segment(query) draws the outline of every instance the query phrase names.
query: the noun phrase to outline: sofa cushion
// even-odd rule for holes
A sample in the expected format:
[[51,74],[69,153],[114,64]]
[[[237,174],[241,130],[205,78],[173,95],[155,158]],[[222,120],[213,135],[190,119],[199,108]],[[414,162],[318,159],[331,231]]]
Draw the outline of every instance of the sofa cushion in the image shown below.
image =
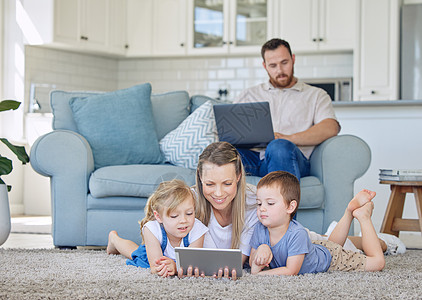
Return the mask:
[[[318,178],[314,176],[308,176],[306,177],[302,177],[300,181],[301,193],[301,198],[299,206],[299,209],[308,209],[323,208],[324,198],[325,194],[324,193],[324,186]],[[254,184],[252,185],[257,185],[261,177],[253,176],[247,176],[246,179],[247,183]]]
[[190,110],[191,114],[193,112],[203,104],[208,101],[210,101],[214,104],[220,104],[231,103],[230,101],[226,101],[220,100],[206,96],[202,95],[195,95],[191,97],[190,102]]
[[[169,132],[177,127],[189,114],[189,109],[190,101],[188,93],[185,91],[176,91],[160,94],[151,94],[152,109],[155,123],[158,140],[159,140]],[[79,97],[86,97],[105,93],[103,92],[68,92],[59,90],[55,90],[50,93],[50,103],[53,115],[53,129],[56,130],[60,129],[73,131],[77,132],[77,128],[74,120],[72,111],[69,102],[72,98]],[[206,100],[201,103],[202,105]]]
[[143,165],[130,165],[110,166],[101,168],[94,171],[91,176],[89,182],[89,189],[92,196],[96,198],[119,196],[140,197],[149,197],[155,190],[158,186],[160,182],[170,180],[176,178],[183,180],[190,186],[195,184],[195,170],[188,169],[167,164],[157,165],[141,164]]
[[152,112],[151,102],[150,98],[151,94],[151,88],[150,84],[142,84],[126,89],[90,96],[85,98],[81,97],[72,98],[69,103],[72,110],[75,122],[79,133],[86,138],[92,149],[94,160],[95,168],[98,168],[111,165],[122,165],[144,163],[161,163],[163,160],[159,147]]
[[100,92],[68,92],[59,90],[55,90],[50,93],[50,103],[53,115],[52,128],[55,130],[69,130],[77,132],[76,124],[73,118],[73,114],[70,105],[69,107],[69,102],[72,98],[77,97],[86,97],[96,95]]
[[192,169],[196,169],[198,158],[201,153],[209,144],[217,141],[218,139],[216,127],[213,110],[213,105],[211,101],[207,101],[184,120],[177,128],[166,135],[160,142],[160,147],[165,157],[166,161],[178,166]]
[[189,101],[190,101],[188,93],[185,91],[177,91],[160,94],[152,94],[151,96],[152,108],[157,136],[158,140],[160,140],[168,133],[176,128],[189,114]]

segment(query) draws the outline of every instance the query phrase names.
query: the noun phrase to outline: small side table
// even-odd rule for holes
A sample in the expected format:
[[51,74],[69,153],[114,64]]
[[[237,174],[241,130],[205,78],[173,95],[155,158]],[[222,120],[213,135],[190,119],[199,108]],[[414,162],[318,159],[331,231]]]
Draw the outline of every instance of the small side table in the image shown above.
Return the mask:
[[[394,235],[398,237],[400,231],[413,231],[422,232],[422,181],[380,181],[381,184],[390,184],[391,193],[385,214],[380,232]],[[402,217],[406,193],[413,193],[415,198],[417,212],[420,219],[403,219]]]

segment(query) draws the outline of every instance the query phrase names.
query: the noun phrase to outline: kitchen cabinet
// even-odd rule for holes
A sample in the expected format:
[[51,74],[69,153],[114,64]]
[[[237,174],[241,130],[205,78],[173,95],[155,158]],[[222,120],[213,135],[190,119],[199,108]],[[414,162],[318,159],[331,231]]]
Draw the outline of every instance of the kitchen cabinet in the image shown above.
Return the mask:
[[188,54],[200,54],[259,53],[262,44],[270,37],[272,37],[272,31],[270,25],[272,21],[272,14],[273,0],[236,0],[189,0],[187,19],[188,19],[188,46],[187,50]]
[[[54,24],[51,25],[54,27],[54,34],[52,42],[56,42],[71,45],[76,45],[79,41],[80,36],[78,23],[79,23],[81,7],[80,9],[80,1],[55,0],[53,4],[54,8]],[[43,39],[46,43],[50,42],[48,37]],[[27,9],[28,13],[32,11]]]
[[279,37],[283,38],[289,42],[294,52],[336,51],[353,50],[356,42],[358,0],[282,0],[277,2],[276,10],[279,16],[277,19],[279,23],[275,22],[275,31]]
[[36,44],[38,44],[72,50],[101,53],[124,54],[126,41],[126,28],[125,24],[126,20],[126,0],[74,0],[70,1],[66,0],[44,0],[41,7],[37,1],[26,1],[23,3],[26,11],[40,37]]
[[153,34],[152,43],[153,48],[152,51],[154,56],[171,55],[186,55],[186,15],[187,11],[186,0],[161,0],[159,1],[154,1],[153,6],[153,19],[152,30]]
[[55,0],[54,19],[55,19],[54,30],[54,42],[59,42],[87,49],[96,50],[107,47],[108,38],[109,20],[108,16],[110,6],[109,1],[99,0],[79,0],[75,1],[61,0]]
[[128,42],[127,56],[132,57],[163,56],[177,56],[186,54],[186,0],[162,0],[158,1],[148,0],[128,0],[127,11],[127,44]]
[[127,22],[127,0],[110,0],[109,27],[109,52],[116,54],[125,55],[128,48],[126,24]]
[[129,57],[137,57],[152,56],[152,21],[153,19],[152,14],[153,0],[127,0],[127,19],[126,23],[127,47],[126,55]]
[[399,26],[400,0],[365,0],[361,2],[361,23],[359,47],[355,54],[354,70],[355,74],[355,100],[397,100],[399,97]]

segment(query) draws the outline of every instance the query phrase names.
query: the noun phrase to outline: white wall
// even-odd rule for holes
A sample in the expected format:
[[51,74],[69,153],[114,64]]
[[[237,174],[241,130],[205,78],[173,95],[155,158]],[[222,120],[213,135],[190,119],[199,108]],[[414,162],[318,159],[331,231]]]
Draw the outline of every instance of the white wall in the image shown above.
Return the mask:
[[[61,90],[72,91],[78,90],[99,91],[111,91],[118,88],[118,59],[112,58],[57,50],[34,46],[25,46],[25,112],[28,112],[30,83],[41,84],[47,84]],[[37,92],[44,90],[45,94],[36,94],[42,106],[49,106],[49,97],[48,92],[53,88],[38,89]]]
[[[141,82],[148,82],[152,84],[153,92],[158,93],[175,90],[187,90],[191,94],[203,94],[213,97],[218,97],[218,89],[228,89],[229,93],[228,98],[232,99],[244,89],[267,80],[268,76],[262,65],[262,59],[259,53],[253,56],[231,57],[218,57],[208,58],[204,57],[170,58],[126,59],[119,60],[119,73],[118,78],[119,88],[125,88]],[[337,54],[326,54],[300,55],[296,56],[295,74],[301,78],[353,77],[353,55],[349,53],[339,53]]]
[[[4,40],[3,42],[4,36],[4,11],[4,2],[0,0],[0,70],[4,69],[3,62],[3,56]],[[3,99],[3,80],[0,80],[0,99]],[[1,127],[2,121],[2,117],[0,114],[0,133],[3,137],[2,130],[2,125]],[[1,72],[0,74],[4,74],[0,71]]]
[[[4,2],[2,1],[0,1],[0,70],[3,70],[3,50],[4,44],[3,40],[4,36],[3,31],[4,33],[4,12],[3,14],[4,8]],[[3,97],[3,83],[0,79],[0,97]],[[0,125],[1,123],[1,115],[0,117]],[[0,129],[0,133],[1,135],[1,131]]]
[[[378,176],[380,168],[387,168],[398,169],[402,168],[417,169],[422,169],[422,144],[421,140],[422,124],[422,105],[416,106],[365,106],[347,107],[336,106],[335,110],[342,127],[341,134],[353,134],[358,136],[367,142],[371,149],[372,155],[372,159],[370,167],[364,176],[355,182],[355,193],[364,188],[372,189],[378,193],[374,201],[375,207],[373,215],[374,226],[378,230],[381,226],[388,201],[390,193],[390,189],[389,185],[379,184]],[[406,199],[404,213],[404,218],[418,218],[413,194],[409,194]],[[360,232],[359,227],[355,223],[355,234]]]
[[[2,41],[2,48],[1,52],[2,56],[1,74],[0,78],[2,87],[1,94],[1,99],[15,99],[22,102],[24,101],[24,66],[25,60],[23,47],[24,39],[22,34],[14,18],[16,14],[16,1],[12,0],[1,1],[2,11],[2,23],[1,27]],[[19,109],[14,111],[2,112],[0,120],[0,133],[2,137],[8,138],[10,142],[17,143],[24,143],[23,134],[24,127],[23,119],[24,113],[23,104]],[[11,193],[9,193],[9,200],[14,210],[18,213],[23,213],[23,168],[13,159],[14,170],[10,175],[2,177],[5,182],[13,187]],[[0,151],[8,157],[13,158],[13,154],[4,146],[0,146]]]
[[[233,98],[244,89],[268,79],[267,75],[262,66],[262,60],[259,53],[253,56],[231,57],[192,57],[121,59],[102,57],[34,46],[25,46],[25,53],[25,108],[27,112],[29,97],[29,88],[31,83],[44,83],[56,85],[58,89],[69,90],[99,90],[108,91],[120,88],[125,88],[141,83],[150,82],[154,93],[158,93],[176,90],[186,90],[191,94],[203,94],[213,97],[218,97],[219,88],[229,90],[229,98]],[[339,53],[337,54],[326,54],[300,55],[296,56],[295,74],[302,78],[353,77],[353,55],[349,53]]]
[[[24,38],[20,29],[15,19],[16,11],[16,1],[12,0],[4,0],[2,2],[4,10],[3,38],[4,38],[2,74],[1,78],[3,87],[2,99],[15,99],[22,102],[24,101],[24,67],[25,63],[24,50]],[[23,104],[17,111],[2,113],[2,122],[0,123],[2,136],[21,142],[23,139],[23,117],[24,113],[23,106]]]

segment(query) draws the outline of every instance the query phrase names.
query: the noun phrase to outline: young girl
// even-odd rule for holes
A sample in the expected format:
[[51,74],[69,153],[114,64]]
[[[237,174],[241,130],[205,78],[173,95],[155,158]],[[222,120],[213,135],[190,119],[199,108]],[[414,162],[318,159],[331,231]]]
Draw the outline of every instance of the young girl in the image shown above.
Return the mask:
[[120,238],[115,230],[109,233],[109,239],[107,249],[107,254],[121,254],[128,258],[127,264],[145,268],[151,268],[151,273],[155,273],[161,276],[165,277],[177,274],[175,260],[175,247],[203,247],[204,235],[209,229],[195,218],[195,203],[191,189],[182,180],[176,180],[162,182],[154,193],[148,200],[145,209],[145,217],[140,223],[143,244],[139,246],[132,241]]

